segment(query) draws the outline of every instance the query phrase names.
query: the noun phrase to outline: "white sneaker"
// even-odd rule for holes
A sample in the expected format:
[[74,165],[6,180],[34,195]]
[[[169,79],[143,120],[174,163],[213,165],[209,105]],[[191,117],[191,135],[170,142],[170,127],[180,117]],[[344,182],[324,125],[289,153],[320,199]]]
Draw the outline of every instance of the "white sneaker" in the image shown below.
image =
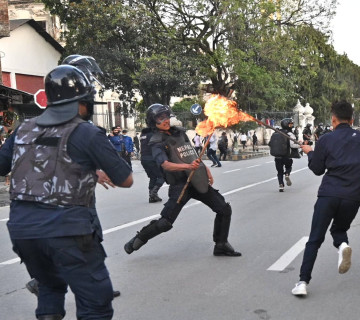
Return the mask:
[[291,186],[292,184],[291,180],[290,179],[289,175],[285,175],[285,181],[286,179],[287,186]]
[[292,290],[292,294],[296,296],[306,296],[307,294],[307,283],[304,281],[299,281],[299,282],[295,284],[295,286]]
[[338,263],[338,271],[340,274],[344,274],[345,273],[350,269],[351,265],[351,258],[352,250],[350,246],[347,243],[343,242],[340,246],[338,252],[339,256]]

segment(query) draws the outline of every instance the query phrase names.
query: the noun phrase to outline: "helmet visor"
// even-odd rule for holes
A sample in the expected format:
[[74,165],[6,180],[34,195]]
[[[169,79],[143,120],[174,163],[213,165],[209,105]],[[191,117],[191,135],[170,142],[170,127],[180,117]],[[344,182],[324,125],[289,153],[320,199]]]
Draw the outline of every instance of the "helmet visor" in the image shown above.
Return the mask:
[[169,120],[171,115],[170,116],[170,112],[166,112],[162,113],[156,116],[155,119],[156,124],[160,124],[164,122],[165,120]]

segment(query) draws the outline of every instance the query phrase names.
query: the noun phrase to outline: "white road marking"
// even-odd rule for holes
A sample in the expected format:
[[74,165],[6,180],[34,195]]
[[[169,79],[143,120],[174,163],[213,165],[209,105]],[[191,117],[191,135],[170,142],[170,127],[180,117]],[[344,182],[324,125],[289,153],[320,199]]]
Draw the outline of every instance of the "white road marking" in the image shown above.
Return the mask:
[[140,223],[145,222],[152,219],[159,218],[160,216],[160,214],[156,214],[158,215],[154,215],[141,219],[128,223],[115,227],[108,229],[104,230],[103,233],[104,234],[112,233],[113,232],[129,227]]
[[303,237],[286,252],[272,265],[266,270],[273,271],[283,271],[300,253],[304,250],[306,242],[307,242],[309,237]]
[[235,169],[223,172],[223,173],[227,173],[243,170],[240,168],[236,169]]
[[[103,231],[103,235],[108,234],[125,228],[139,224],[153,219],[159,218],[161,216],[158,214],[150,216],[134,221],[121,225],[111,228],[104,230]],[[234,193],[260,185],[276,179],[278,178],[276,177],[268,179],[252,184],[226,192],[222,194],[223,196]],[[8,260],[1,263],[0,262],[0,266],[3,265],[8,265],[16,263],[20,261],[19,257],[14,259]],[[187,205],[182,209],[186,209],[199,204],[201,203],[200,201],[196,201],[192,203]],[[293,171],[292,173],[296,173],[304,170],[308,168],[306,167],[303,168],[298,170]]]
[[255,165],[251,166],[245,168],[247,169],[261,166],[259,165]]
[[[247,189],[251,188],[255,186],[263,184],[269,182],[273,180],[277,180],[277,177],[275,177],[265,180],[252,184],[239,188],[232,190],[231,190],[227,192],[222,194],[223,196],[227,195],[241,191]],[[293,171],[292,174],[295,173],[302,171],[308,168],[306,167],[304,167],[304,168]]]
[[15,259],[8,260],[4,262],[0,263],[0,265],[8,265],[13,264],[19,262],[20,262],[20,258],[13,258]]
[[4,219],[0,219],[0,221],[8,221],[9,219],[10,218],[6,218]]

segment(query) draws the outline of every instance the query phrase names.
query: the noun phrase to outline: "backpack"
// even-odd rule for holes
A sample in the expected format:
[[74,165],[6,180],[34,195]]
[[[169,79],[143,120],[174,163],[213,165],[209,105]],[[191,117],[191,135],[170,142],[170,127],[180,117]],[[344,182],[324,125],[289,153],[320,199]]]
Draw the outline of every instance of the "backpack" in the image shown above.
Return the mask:
[[219,150],[220,149],[224,149],[226,148],[226,144],[225,137],[221,137],[218,143]]
[[291,153],[290,147],[290,143],[289,139],[288,139],[281,134],[277,132],[276,132],[272,134],[269,144],[270,148],[270,154],[275,157],[290,157],[290,151]]

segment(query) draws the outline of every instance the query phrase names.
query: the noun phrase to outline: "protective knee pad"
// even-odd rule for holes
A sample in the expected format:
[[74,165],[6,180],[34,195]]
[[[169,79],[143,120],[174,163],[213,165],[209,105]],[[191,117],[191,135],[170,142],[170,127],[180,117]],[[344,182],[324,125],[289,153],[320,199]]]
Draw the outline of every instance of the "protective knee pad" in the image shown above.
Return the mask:
[[168,220],[164,218],[160,218],[157,222],[157,226],[158,230],[162,232],[166,232],[170,230],[173,226],[172,225]]

